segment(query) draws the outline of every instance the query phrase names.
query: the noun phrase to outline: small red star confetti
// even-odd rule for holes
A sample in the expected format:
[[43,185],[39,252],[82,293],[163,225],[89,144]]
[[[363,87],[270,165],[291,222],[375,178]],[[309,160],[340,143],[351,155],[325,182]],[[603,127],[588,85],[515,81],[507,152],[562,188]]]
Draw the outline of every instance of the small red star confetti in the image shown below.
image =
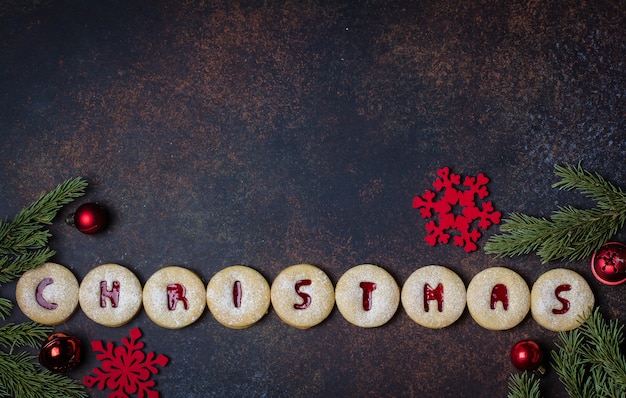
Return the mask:
[[94,351],[99,353],[95,358],[103,362],[101,368],[93,368],[95,376],[89,375],[85,376],[83,383],[90,388],[97,384],[97,388],[101,390],[108,389],[114,391],[107,396],[111,398],[129,398],[129,394],[138,394],[139,398],[147,397],[152,398],[160,397],[158,391],[152,389],[156,381],[149,380],[151,375],[158,373],[157,365],[164,366],[169,362],[169,358],[162,354],[157,355],[153,352],[144,353],[140,350],[144,347],[144,343],[137,340],[143,335],[139,328],[135,328],[130,331],[130,340],[126,338],[122,339],[123,346],[115,347],[112,342],[107,342],[106,348],[100,340],[92,341],[91,345]]
[[466,176],[461,185],[461,176],[450,172],[448,166],[437,170],[438,179],[432,184],[436,191],[428,190],[422,195],[414,197],[413,208],[419,209],[423,219],[437,217],[439,224],[434,219],[425,224],[428,235],[424,238],[431,247],[439,243],[448,243],[452,230],[457,232],[453,239],[454,245],[464,247],[465,251],[469,253],[477,249],[476,241],[482,236],[481,230],[485,230],[491,225],[500,223],[501,212],[495,211],[491,201],[480,202],[489,195],[486,185],[490,180],[481,173],[474,177]]

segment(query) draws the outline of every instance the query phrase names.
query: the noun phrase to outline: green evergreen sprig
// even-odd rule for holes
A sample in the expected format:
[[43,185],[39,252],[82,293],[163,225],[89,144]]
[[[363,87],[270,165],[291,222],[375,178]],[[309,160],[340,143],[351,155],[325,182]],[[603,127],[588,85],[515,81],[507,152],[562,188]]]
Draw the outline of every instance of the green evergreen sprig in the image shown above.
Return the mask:
[[509,391],[507,398],[541,398],[539,379],[533,374],[526,371],[520,374],[511,374],[509,381]]
[[9,323],[0,327],[0,347],[11,350],[20,347],[30,347],[37,348],[47,337],[52,331],[52,327],[33,322],[23,322],[18,324]]
[[620,346],[624,340],[623,327],[617,320],[606,321],[597,307],[586,321],[578,328],[572,331],[559,333],[560,344],[557,345],[557,351],[553,351],[552,356],[553,367],[564,385],[570,397],[582,398],[601,397],[626,397],[626,359],[620,350]]
[[[47,246],[50,234],[44,227],[50,224],[62,206],[83,195],[88,182],[78,177],[67,180],[48,193],[44,193],[33,203],[19,212],[13,221],[0,221],[0,284],[9,282],[17,278],[24,272],[42,264],[56,253]],[[64,375],[52,372],[35,365],[36,358],[25,351],[13,352],[24,347],[38,347],[52,331],[51,327],[32,322],[24,322],[18,324],[8,323],[0,327],[0,397],[51,398],[61,397],[76,398],[88,397],[83,386],[75,380]],[[6,319],[12,308],[11,300],[0,298],[0,319]]]
[[[626,359],[619,349],[624,340],[623,327],[617,320],[606,321],[597,306],[582,323],[577,329],[559,333],[559,342],[551,353],[551,364],[565,388],[570,398],[621,398],[626,397]],[[509,380],[509,393],[508,398],[539,398],[540,381],[532,375],[524,374],[512,374]]]
[[76,198],[83,195],[87,186],[87,182],[79,176],[65,181],[48,193],[42,193],[36,201],[19,212],[12,222],[0,221],[0,254],[21,254],[44,247],[51,235],[47,230],[42,230],[42,226],[50,224],[62,206],[71,202]]
[[598,174],[587,171],[579,164],[575,166],[555,166],[555,175],[562,179],[551,187],[566,190],[577,189],[597,203],[596,208],[580,209],[570,206],[560,206],[550,218],[532,216],[521,213],[511,213],[500,227],[501,234],[492,235],[484,247],[486,253],[498,256],[515,256],[537,252],[543,263],[559,259],[580,260],[588,257],[604,243],[610,240],[626,224],[626,193],[620,188],[610,183]]
[[[55,251],[46,246],[51,233],[43,228],[50,224],[62,206],[83,195],[87,186],[87,182],[78,176],[65,181],[49,192],[41,194],[37,200],[19,212],[12,221],[5,220],[0,222],[0,284],[7,283],[17,278],[24,272],[42,264],[54,255]],[[8,299],[0,298],[0,318],[5,320],[12,308],[12,304]]]

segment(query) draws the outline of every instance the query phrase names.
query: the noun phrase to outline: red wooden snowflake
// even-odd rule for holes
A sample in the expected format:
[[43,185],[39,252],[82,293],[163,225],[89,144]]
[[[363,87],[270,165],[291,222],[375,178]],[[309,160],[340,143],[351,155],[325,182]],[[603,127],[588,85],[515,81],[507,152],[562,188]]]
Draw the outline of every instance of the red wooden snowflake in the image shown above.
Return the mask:
[[83,383],[90,388],[97,384],[97,388],[101,390],[108,389],[114,391],[107,396],[111,398],[128,398],[130,394],[138,394],[139,398],[145,397],[152,398],[159,397],[159,393],[151,389],[155,384],[154,380],[149,380],[151,375],[158,373],[157,365],[164,366],[168,363],[169,358],[162,354],[157,355],[151,351],[146,354],[140,350],[144,347],[144,342],[137,342],[142,335],[140,328],[135,328],[130,331],[130,340],[126,338],[122,339],[123,346],[115,347],[112,342],[107,342],[106,349],[101,340],[92,341],[91,345],[94,351],[99,353],[95,358],[103,362],[101,368],[93,368],[95,376],[89,375],[85,376]]
[[439,221],[431,220],[425,225],[428,235],[424,238],[432,247],[437,243],[448,243],[451,231],[456,231],[453,241],[455,246],[463,246],[468,253],[477,249],[476,241],[482,236],[481,230],[486,230],[489,226],[500,222],[501,213],[494,210],[493,204],[489,201],[478,203],[489,195],[486,185],[490,180],[481,173],[474,177],[465,177],[461,185],[461,175],[451,173],[447,166],[436,171],[439,178],[432,184],[436,191],[428,190],[422,195],[414,197],[413,208],[419,209],[423,218],[435,218]]

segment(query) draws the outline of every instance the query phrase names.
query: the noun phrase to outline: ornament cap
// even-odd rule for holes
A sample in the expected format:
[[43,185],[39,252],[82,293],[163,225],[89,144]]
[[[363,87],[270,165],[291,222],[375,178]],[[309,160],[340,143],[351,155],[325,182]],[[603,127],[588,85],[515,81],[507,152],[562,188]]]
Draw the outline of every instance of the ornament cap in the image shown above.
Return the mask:
[[619,242],[607,242],[593,253],[591,261],[591,270],[596,279],[602,283],[608,285],[618,285],[626,282],[626,245]]

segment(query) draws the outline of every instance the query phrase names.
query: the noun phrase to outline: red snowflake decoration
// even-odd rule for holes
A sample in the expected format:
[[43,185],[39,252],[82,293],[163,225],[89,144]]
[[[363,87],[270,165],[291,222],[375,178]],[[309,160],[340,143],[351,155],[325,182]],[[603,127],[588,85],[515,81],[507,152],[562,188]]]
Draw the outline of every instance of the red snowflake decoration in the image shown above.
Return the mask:
[[135,328],[130,331],[130,340],[126,338],[122,339],[123,346],[115,347],[112,342],[108,342],[105,349],[102,341],[98,340],[90,342],[93,350],[100,353],[95,358],[103,362],[101,368],[93,368],[95,376],[89,375],[85,376],[83,383],[90,388],[97,384],[97,388],[101,390],[108,389],[114,391],[107,396],[111,398],[128,398],[130,394],[138,393],[139,398],[145,397],[154,398],[159,397],[159,393],[151,389],[155,384],[154,380],[149,380],[151,375],[159,373],[156,365],[165,366],[170,359],[162,354],[157,355],[151,351],[145,354],[141,350],[145,345],[137,340],[143,335],[139,328]]
[[481,173],[474,177],[465,177],[461,186],[461,176],[450,172],[448,166],[437,170],[438,177],[433,185],[436,191],[428,190],[421,196],[415,196],[413,202],[413,208],[419,209],[423,218],[431,218],[435,212],[439,223],[434,220],[429,221],[426,225],[427,235],[425,239],[431,247],[438,243],[448,243],[451,231],[457,231],[453,239],[455,246],[464,246],[466,252],[471,252],[477,249],[476,241],[482,236],[481,230],[485,230],[491,225],[500,223],[501,212],[494,211],[493,204],[488,201],[477,204],[477,199],[485,199],[489,194],[486,185],[490,180]]

